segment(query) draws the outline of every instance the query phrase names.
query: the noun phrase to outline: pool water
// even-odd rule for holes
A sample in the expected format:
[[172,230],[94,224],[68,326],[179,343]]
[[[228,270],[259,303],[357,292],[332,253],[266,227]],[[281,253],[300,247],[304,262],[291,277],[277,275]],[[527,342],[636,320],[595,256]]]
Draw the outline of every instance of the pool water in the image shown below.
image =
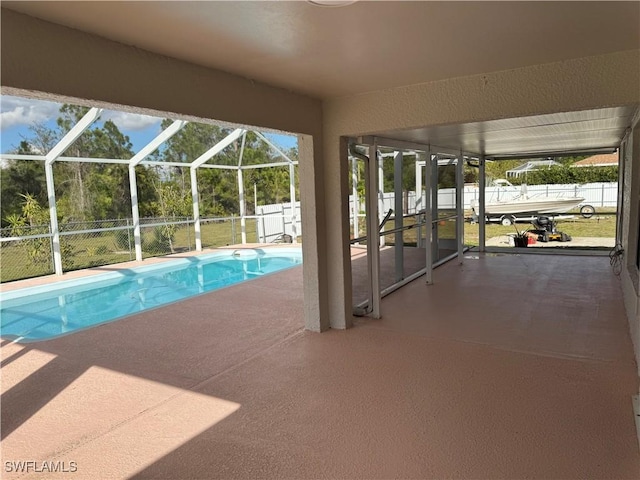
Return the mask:
[[300,249],[276,249],[272,251],[257,249],[242,249],[177,260],[155,265],[117,271],[55,284],[0,293],[0,334],[3,338],[15,340],[21,343],[49,339],[115,320],[120,318],[259,277],[302,264]]

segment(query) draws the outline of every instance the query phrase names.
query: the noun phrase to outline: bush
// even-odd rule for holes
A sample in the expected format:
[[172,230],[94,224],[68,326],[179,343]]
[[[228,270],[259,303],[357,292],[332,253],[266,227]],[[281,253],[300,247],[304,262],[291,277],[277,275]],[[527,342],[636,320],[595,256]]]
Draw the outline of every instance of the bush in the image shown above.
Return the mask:
[[172,251],[172,243],[175,232],[174,226],[155,226],[151,236],[147,234],[142,236],[142,249],[150,253],[164,253]]
[[618,166],[598,167],[572,167],[568,165],[559,165],[546,169],[535,170],[529,173],[527,181],[528,185],[547,184],[579,184],[599,182],[618,182]]

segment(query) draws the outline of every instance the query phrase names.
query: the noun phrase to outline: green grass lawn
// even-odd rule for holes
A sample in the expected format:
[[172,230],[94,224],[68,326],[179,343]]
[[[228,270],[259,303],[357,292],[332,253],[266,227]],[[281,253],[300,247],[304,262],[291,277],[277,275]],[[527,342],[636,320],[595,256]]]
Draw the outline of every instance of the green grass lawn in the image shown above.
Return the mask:
[[[115,231],[97,233],[62,236],[63,264],[64,270],[68,271],[129,261],[135,259],[133,248],[133,232],[128,235],[121,234],[118,242]],[[4,282],[40,276],[54,273],[51,255],[51,244],[49,239],[40,239],[0,244],[0,281]],[[562,220],[558,222],[557,228],[573,237],[615,238],[616,220],[615,211],[609,212],[597,208],[597,214],[588,220],[576,214],[573,219]],[[143,246],[143,258],[165,255],[178,252],[195,250],[195,237],[193,226],[176,228],[172,243],[155,241],[154,228],[142,226]],[[211,248],[241,243],[240,219],[203,223],[201,228],[203,248]],[[497,223],[486,224],[486,239],[517,232],[515,226],[503,226]],[[464,223],[465,245],[479,245],[479,224]],[[455,238],[456,222],[444,220],[438,226],[438,234],[440,238]],[[248,219],[246,223],[247,242],[257,242],[256,219]],[[404,244],[409,245],[416,245],[418,229],[414,228],[403,232]],[[517,223],[517,229],[523,231],[533,227],[530,223]],[[385,235],[387,244],[395,244],[395,234]],[[415,225],[415,218],[405,218],[404,225]],[[393,220],[384,227],[386,231],[394,228]],[[424,227],[420,230],[424,237]]]
[[[616,215],[601,215],[597,214],[588,220],[578,215],[572,219],[558,220],[556,225],[556,229],[574,237],[615,238],[616,229]],[[503,226],[498,223],[492,223],[486,224],[486,239],[494,237],[516,233],[516,228],[519,232],[535,228],[531,223],[519,222],[514,225],[508,226]],[[465,244],[477,246],[479,243],[479,224],[473,224],[467,223],[465,226]]]
[[[115,231],[109,231],[87,234],[65,235],[61,237],[64,271],[68,271],[135,260],[133,230],[128,233],[123,229],[119,242]],[[19,242],[0,243],[0,283],[50,274],[54,273],[51,250],[51,243],[48,239],[26,240]],[[171,243],[156,241],[156,233],[154,227],[141,227],[143,249],[143,258],[165,255],[178,252],[195,250],[195,235],[193,226],[181,226],[176,229]],[[202,223],[201,234],[203,247],[211,248],[241,243],[241,228],[239,219],[223,221]],[[256,219],[247,219],[246,226],[247,242],[257,242]]]
[[[573,237],[615,238],[616,222],[615,209],[597,209],[596,215],[588,219],[582,217],[579,213],[569,212],[574,218],[557,220],[557,230],[564,232]],[[518,231],[523,231],[535,228],[531,223],[519,222],[510,226],[503,226],[498,222],[491,222],[486,224],[486,238],[514,234]],[[464,226],[464,237],[466,245],[475,246],[479,245],[479,224],[473,224],[467,221]],[[438,234],[439,238],[456,239],[456,221],[443,220],[438,225]],[[415,245],[419,229],[415,228],[403,232],[404,245]],[[385,242],[391,245],[395,243],[395,238],[394,234],[385,235]],[[414,218],[404,218],[404,226],[416,224]],[[393,220],[385,225],[385,232],[394,228]],[[425,232],[423,226],[420,231],[424,239]],[[467,212],[468,218],[470,218],[470,212]]]

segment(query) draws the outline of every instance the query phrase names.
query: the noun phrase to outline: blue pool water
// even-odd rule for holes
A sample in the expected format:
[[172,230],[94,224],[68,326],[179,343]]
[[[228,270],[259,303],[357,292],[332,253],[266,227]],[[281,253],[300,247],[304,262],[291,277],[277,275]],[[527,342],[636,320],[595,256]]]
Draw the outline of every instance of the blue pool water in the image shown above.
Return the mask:
[[26,342],[45,340],[118,319],[136,313],[289,268],[302,263],[301,251],[297,249],[278,249],[273,250],[245,249],[211,254],[132,269],[122,270],[48,285],[0,293],[0,334],[3,338]]

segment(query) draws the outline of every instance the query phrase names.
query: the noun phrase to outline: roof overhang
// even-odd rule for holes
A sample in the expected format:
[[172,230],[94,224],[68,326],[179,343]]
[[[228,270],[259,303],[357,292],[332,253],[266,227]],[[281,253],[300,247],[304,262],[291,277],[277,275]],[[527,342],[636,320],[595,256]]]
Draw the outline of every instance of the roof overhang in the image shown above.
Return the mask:
[[379,132],[374,135],[402,142],[434,145],[445,149],[485,155],[489,159],[517,159],[588,154],[611,153],[616,151],[639,111],[638,104],[617,107],[564,113],[557,113],[524,117],[476,122],[454,125],[443,125],[388,132]]

